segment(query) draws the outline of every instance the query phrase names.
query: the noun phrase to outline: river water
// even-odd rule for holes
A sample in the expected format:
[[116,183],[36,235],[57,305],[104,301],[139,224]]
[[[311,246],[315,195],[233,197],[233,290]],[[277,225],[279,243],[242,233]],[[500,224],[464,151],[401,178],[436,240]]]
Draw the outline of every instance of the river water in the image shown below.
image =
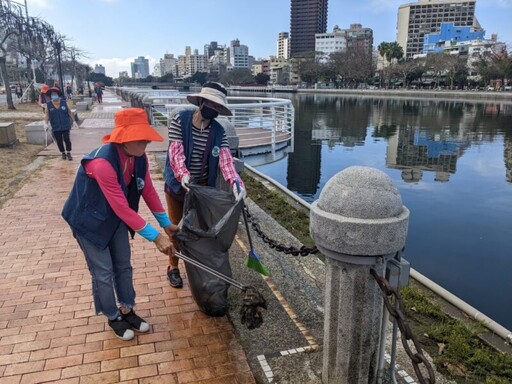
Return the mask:
[[295,107],[295,128],[294,151],[279,161],[256,167],[259,171],[273,178],[308,202],[316,200],[327,181],[338,172],[350,166],[359,165],[377,168],[391,177],[401,194],[403,203],[410,211],[409,229],[404,256],[415,269],[507,328],[512,331],[512,103],[500,102],[478,103],[459,101],[419,100],[319,95],[290,94],[277,97],[291,98]]

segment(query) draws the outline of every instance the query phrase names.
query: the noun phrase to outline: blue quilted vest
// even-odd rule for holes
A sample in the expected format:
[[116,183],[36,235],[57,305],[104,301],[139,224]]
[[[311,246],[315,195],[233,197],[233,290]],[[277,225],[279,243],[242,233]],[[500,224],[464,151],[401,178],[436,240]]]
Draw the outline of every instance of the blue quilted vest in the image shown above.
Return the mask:
[[[218,170],[220,149],[224,133],[224,127],[213,118],[210,128],[211,128],[210,135],[212,135],[210,150],[207,161],[208,163],[208,185],[215,188]],[[179,112],[181,122],[183,146],[184,146],[185,162],[186,167],[189,168],[191,157],[193,150],[192,121],[194,110],[183,110]],[[168,150],[164,170],[164,179],[166,184],[171,188],[174,193],[179,194],[182,188],[180,182],[178,182],[170,166],[169,157],[169,152]]]
[[[97,158],[107,159],[117,173],[118,181],[128,201],[129,207],[138,212],[139,202],[144,186],[144,181],[147,169],[147,160],[146,155],[135,157],[134,174],[128,186],[124,182],[120,159],[115,144],[106,144],[87,155],[82,159],[73,187],[62,211],[62,215],[74,232],[88,240],[101,249],[106,249],[121,221],[112,209],[95,180],[87,176],[84,167],[87,161]],[[134,236],[134,231],[129,229],[132,236]]]
[[56,108],[50,100],[47,104],[49,114],[49,118],[51,125],[53,131],[66,131],[71,129],[72,122],[69,115],[67,103],[64,99],[60,99],[60,108]]

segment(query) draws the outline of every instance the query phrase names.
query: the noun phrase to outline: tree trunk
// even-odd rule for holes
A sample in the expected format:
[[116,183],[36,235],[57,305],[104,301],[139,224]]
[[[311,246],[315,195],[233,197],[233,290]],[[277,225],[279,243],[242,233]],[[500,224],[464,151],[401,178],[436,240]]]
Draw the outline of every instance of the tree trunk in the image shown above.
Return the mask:
[[8,77],[6,62],[6,57],[1,55],[0,60],[0,74],[6,89],[7,105],[8,109],[12,110],[16,109],[13,102],[11,88],[10,90],[10,85]]
[[32,61],[30,57],[28,57],[27,60],[27,65],[29,74],[28,78],[32,80],[31,82],[30,91],[30,101],[31,103],[35,103],[36,99],[35,94],[35,89],[34,85],[35,81],[35,77],[33,76],[34,72],[32,70]]

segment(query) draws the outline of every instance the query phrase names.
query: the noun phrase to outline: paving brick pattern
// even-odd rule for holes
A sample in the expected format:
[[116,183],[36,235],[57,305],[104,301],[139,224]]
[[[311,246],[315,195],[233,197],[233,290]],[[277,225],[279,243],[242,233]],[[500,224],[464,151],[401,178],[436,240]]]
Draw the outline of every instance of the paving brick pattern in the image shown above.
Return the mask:
[[[107,325],[104,317],[95,315],[92,299],[90,277],[82,254],[67,225],[59,215],[71,187],[79,162],[78,158],[71,162],[49,157],[43,166],[0,210],[2,229],[0,233],[0,383],[80,383],[255,383],[244,352],[234,336],[232,325],[226,317],[212,318],[200,312],[191,295],[186,277],[184,290],[171,289],[166,279],[166,256],[159,253],[154,245],[137,235],[132,242],[132,260],[137,301],[137,312],[151,324],[150,333],[137,335],[134,340],[124,341],[117,339]],[[142,201],[141,214],[156,223]],[[155,175],[157,191],[163,191],[162,181]]]

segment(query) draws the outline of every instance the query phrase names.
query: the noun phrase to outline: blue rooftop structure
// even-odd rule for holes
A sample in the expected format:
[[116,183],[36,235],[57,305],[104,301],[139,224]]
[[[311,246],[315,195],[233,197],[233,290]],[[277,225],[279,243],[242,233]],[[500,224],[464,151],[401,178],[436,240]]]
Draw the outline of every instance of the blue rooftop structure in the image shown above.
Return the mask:
[[475,40],[484,38],[485,32],[484,30],[480,31],[474,31],[472,27],[468,26],[457,26],[453,23],[441,23],[439,33],[424,34],[423,54],[443,52],[443,48],[448,44],[449,45],[456,44],[461,42]]

